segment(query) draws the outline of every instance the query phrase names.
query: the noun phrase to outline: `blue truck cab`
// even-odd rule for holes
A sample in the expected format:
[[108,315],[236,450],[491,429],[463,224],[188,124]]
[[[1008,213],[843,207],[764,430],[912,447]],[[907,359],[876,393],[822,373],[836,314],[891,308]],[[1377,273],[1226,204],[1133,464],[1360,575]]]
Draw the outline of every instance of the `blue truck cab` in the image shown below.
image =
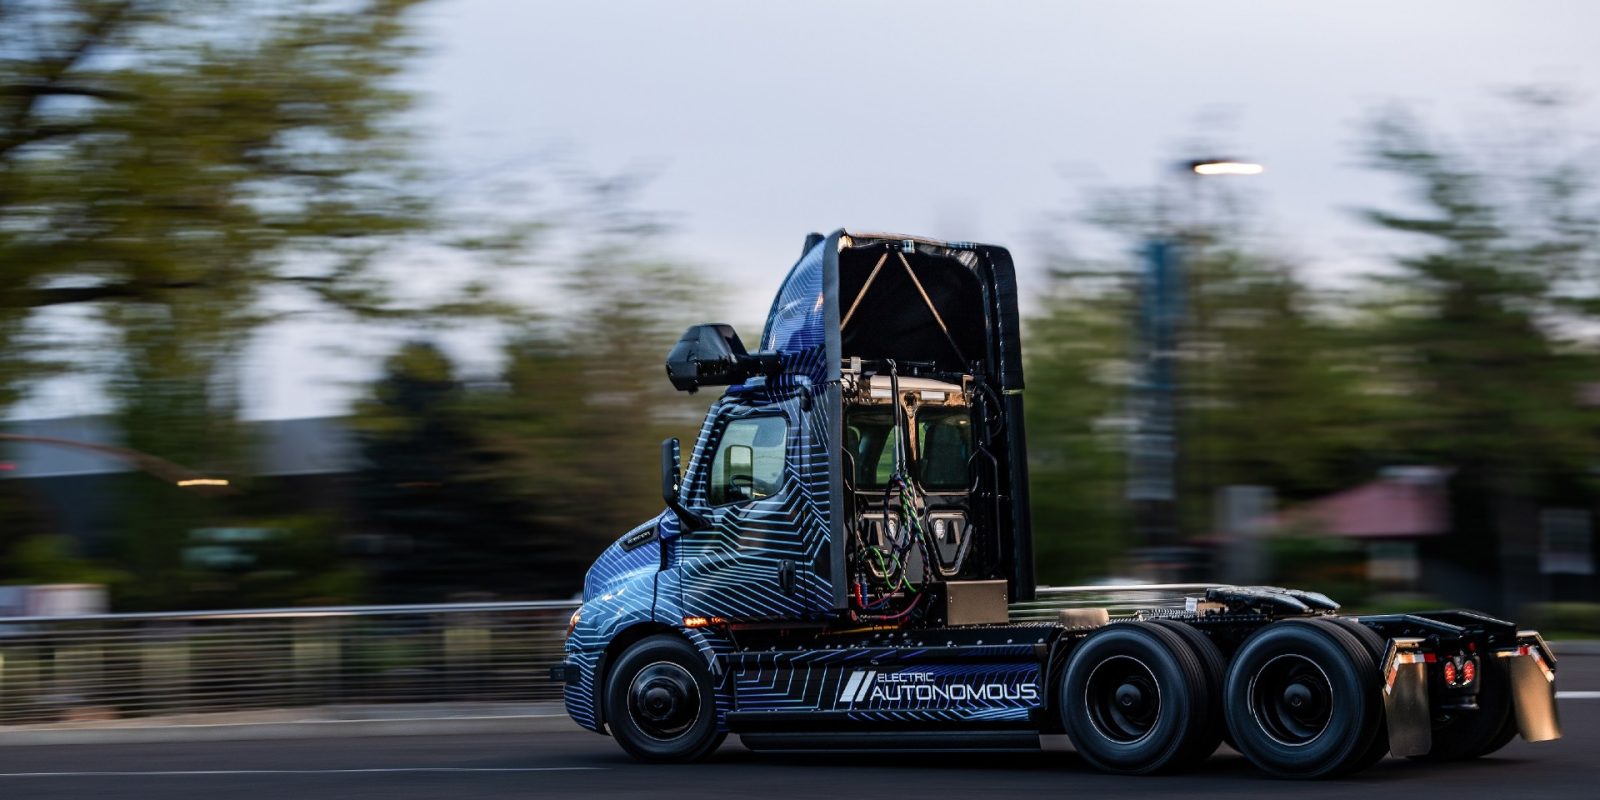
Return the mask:
[[617,539],[591,567],[553,679],[563,682],[567,711],[581,727],[613,735],[625,750],[644,761],[686,761],[708,756],[731,731],[751,748],[928,747],[1037,747],[1042,733],[1067,733],[1085,761],[1109,772],[1142,773],[1182,769],[1210,756],[1226,734],[1256,766],[1285,777],[1323,777],[1357,770],[1388,754],[1463,759],[1494,751],[1518,733],[1532,740],[1555,738],[1554,655],[1538,634],[1472,611],[1345,618],[1322,594],[1267,587],[1212,586],[1187,598],[1184,607],[1112,617],[1105,610],[1075,608],[1047,622],[1012,622],[1009,606],[1035,599],[1016,278],[1009,252],[997,246],[844,230],[809,236],[778,291],[754,352],[727,325],[693,325],[667,356],[668,379],[681,391],[726,387],[705,418],[685,466],[675,438],[661,446],[664,512]]

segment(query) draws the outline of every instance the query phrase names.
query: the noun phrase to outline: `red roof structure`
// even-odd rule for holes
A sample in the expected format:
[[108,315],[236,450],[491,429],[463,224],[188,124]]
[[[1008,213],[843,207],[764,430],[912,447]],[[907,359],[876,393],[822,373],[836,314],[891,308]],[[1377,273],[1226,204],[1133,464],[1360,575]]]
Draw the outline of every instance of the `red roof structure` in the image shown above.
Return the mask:
[[1379,479],[1302,505],[1278,515],[1269,523],[1269,527],[1290,527],[1309,526],[1327,534],[1367,539],[1428,537],[1447,533],[1450,527],[1447,487],[1448,470],[1434,467],[1406,467],[1386,470]]

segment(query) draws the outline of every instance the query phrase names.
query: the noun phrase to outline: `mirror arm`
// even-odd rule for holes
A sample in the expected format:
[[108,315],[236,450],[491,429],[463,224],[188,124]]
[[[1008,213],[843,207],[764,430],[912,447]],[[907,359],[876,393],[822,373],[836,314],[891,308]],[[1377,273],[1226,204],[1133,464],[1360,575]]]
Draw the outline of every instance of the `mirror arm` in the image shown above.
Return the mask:
[[678,489],[681,470],[680,442],[675,438],[668,438],[662,442],[662,488],[663,498],[667,506],[677,517],[684,532],[703,530],[710,527],[709,521],[702,515],[684,505],[679,498]]
[[673,498],[668,504],[669,508],[678,516],[683,532],[690,532],[708,529],[711,525],[708,519],[704,516],[682,504],[677,498]]

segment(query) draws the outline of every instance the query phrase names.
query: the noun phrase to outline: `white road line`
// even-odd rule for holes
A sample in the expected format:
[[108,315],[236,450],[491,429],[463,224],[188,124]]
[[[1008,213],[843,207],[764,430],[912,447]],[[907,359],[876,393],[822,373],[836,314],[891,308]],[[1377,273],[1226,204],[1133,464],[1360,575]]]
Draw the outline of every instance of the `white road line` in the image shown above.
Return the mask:
[[562,771],[597,771],[610,769],[601,767],[536,767],[514,768],[474,768],[426,767],[402,768],[308,769],[188,770],[43,772],[0,773],[0,778],[30,777],[66,777],[215,776],[286,775],[420,773],[516,773]]
[[1558,699],[1600,699],[1600,691],[1563,691],[1556,694]]

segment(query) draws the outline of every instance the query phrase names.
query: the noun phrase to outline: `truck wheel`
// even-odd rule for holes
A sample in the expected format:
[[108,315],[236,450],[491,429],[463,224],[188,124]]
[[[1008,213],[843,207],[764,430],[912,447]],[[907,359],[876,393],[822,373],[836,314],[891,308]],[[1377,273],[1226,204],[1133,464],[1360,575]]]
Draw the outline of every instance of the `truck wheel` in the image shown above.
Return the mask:
[[1480,659],[1479,711],[1456,713],[1435,722],[1432,729],[1433,745],[1429,753],[1412,757],[1418,760],[1437,762],[1466,760],[1490,754],[1504,747],[1517,733],[1515,716],[1512,706],[1509,671],[1503,660],[1492,657]]
[[1292,618],[1271,624],[1251,636],[1234,656],[1225,682],[1224,703],[1227,723],[1238,749],[1257,767],[1282,778],[1321,778],[1348,772],[1367,755],[1383,718],[1377,669],[1367,650],[1354,635],[1339,626]]
[[727,735],[718,731],[714,689],[703,658],[690,644],[672,635],[657,635],[642,640],[626,650],[608,676],[606,691],[606,720],[613,736],[628,753],[639,760],[655,762],[685,762],[697,760],[715,751]]
[[1194,750],[1186,756],[1187,763],[1196,764],[1203,762],[1213,754],[1228,735],[1223,719],[1222,698],[1222,689],[1226,671],[1226,661],[1218,647],[1208,636],[1192,625],[1171,619],[1155,618],[1147,622],[1176,633],[1197,657],[1203,669],[1207,697],[1210,701],[1207,714],[1210,723],[1196,740]]
[[1113,623],[1088,637],[1075,647],[1063,676],[1059,697],[1063,724],[1078,753],[1093,766],[1110,773],[1145,774],[1184,767],[1212,726],[1204,669],[1196,656],[1178,635],[1163,627],[1144,623]]
[[[1337,626],[1351,633],[1366,648],[1376,667],[1381,667],[1387,646],[1386,640],[1375,631],[1348,617],[1329,616],[1316,618],[1318,622]],[[1360,772],[1382,761],[1389,754],[1389,743],[1386,719],[1378,725],[1378,730],[1367,752],[1352,764],[1349,772]]]

